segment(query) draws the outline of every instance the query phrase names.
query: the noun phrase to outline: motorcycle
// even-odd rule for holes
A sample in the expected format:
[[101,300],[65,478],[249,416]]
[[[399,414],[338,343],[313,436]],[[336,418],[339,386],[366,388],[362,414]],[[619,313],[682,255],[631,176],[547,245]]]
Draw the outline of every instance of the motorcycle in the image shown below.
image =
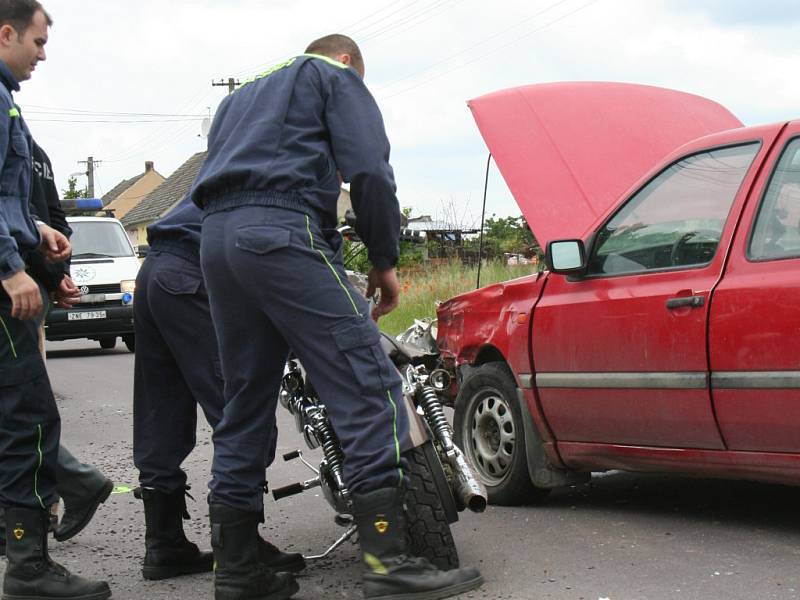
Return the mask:
[[[412,554],[425,557],[440,569],[446,570],[458,567],[459,559],[449,526],[458,520],[458,513],[466,509],[479,513],[485,510],[487,503],[487,492],[459,447],[453,441],[453,430],[446,417],[440,397],[450,386],[450,374],[438,366],[438,352],[428,326],[419,321],[396,339],[382,332],[380,343],[403,378],[403,404],[409,419],[412,448],[404,453],[409,469],[405,500],[408,518],[408,535]],[[298,430],[309,449],[322,448],[322,459],[316,467],[304,457],[301,449],[283,455],[285,461],[298,460],[314,473],[311,479],[271,490],[275,501],[319,487],[323,496],[336,513],[334,521],[346,530],[323,553],[304,557],[309,560],[325,558],[357,534],[357,528],[352,513],[351,498],[343,477],[344,453],[323,404],[297,359],[290,355],[281,385],[280,404],[293,415]]]

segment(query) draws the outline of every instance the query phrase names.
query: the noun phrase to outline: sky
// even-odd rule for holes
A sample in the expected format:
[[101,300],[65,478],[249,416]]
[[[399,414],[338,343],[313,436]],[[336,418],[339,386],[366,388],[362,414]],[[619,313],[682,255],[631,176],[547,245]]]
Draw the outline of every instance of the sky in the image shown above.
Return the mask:
[[[99,161],[95,179],[97,197],[144,170],[145,161],[154,161],[156,170],[166,177],[206,144],[201,125],[227,93],[227,87],[210,85],[232,76],[242,80],[286,58],[301,53],[311,40],[334,31],[350,35],[360,44],[366,65],[366,82],[382,110],[390,143],[400,205],[412,208],[412,215],[428,214],[469,228],[480,221],[487,151],[466,104],[469,99],[504,88],[555,81],[619,81],[661,86],[706,96],[726,106],[747,125],[800,118],[800,77],[796,76],[800,57],[800,4],[795,0],[476,0],[226,0],[42,0],[55,21],[46,48],[48,57],[15,96],[34,136],[51,157],[60,190],[75,173],[80,187],[86,184],[84,161],[90,156]],[[512,217],[520,214],[495,167],[491,173],[486,213]]]

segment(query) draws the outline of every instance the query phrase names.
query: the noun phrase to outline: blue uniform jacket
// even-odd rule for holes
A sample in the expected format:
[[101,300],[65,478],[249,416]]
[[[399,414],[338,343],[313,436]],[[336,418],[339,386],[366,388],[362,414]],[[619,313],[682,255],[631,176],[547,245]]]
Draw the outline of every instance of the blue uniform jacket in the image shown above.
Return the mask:
[[191,194],[193,201],[200,207],[217,200],[278,206],[317,213],[322,227],[336,226],[336,205],[340,188],[337,172],[350,184],[351,199],[357,218],[356,231],[367,246],[372,264],[382,270],[397,263],[400,216],[393,173],[389,161],[390,148],[379,109],[372,96],[355,70],[326,57],[303,54],[276,66],[246,82],[220,104],[209,134],[209,154],[195,181]]
[[202,210],[192,202],[188,194],[175,208],[147,228],[147,237],[151,250],[160,250],[179,255],[199,265],[200,240],[202,220]]
[[40,243],[40,234],[30,214],[29,204],[32,169],[31,147],[32,141],[29,131],[12,99],[11,92],[19,90],[19,84],[5,63],[0,61],[0,130],[0,280],[8,278],[25,268],[24,255],[33,250],[37,249]]

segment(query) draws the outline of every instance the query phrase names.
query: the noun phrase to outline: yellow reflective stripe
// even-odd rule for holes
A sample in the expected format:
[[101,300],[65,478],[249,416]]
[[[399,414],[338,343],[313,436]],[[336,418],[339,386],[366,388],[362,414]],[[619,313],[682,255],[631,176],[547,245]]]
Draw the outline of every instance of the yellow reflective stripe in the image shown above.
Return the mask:
[[15,107],[13,107],[9,109],[9,116],[13,118],[16,117],[20,117],[20,113],[18,109]]
[[5,322],[1,316],[0,318],[0,324],[4,330],[6,335],[9,342],[11,351],[14,358],[18,358],[13,340],[7,327]]
[[41,447],[42,437],[42,426],[37,424],[38,434],[37,450],[38,454],[38,463],[35,471],[34,478],[34,492],[42,508],[46,508],[46,507],[39,493],[38,488],[38,478],[40,469],[42,465],[43,459],[43,455]]
[[239,87],[239,89],[250,83],[254,82],[258,80],[266,77],[277,71],[290,66],[296,61],[296,57],[294,57],[271,67],[265,71],[251,77],[244,81]]
[[400,447],[397,432],[397,406],[393,399],[389,390],[387,390],[387,396],[394,410],[393,429],[393,434],[396,450],[396,464],[398,465],[399,483],[402,484],[404,477],[403,470],[399,467],[400,461]]
[[305,56],[315,58],[322,60],[335,67],[342,69],[348,69],[349,66],[327,56],[311,53],[307,53],[302,55]]
[[342,281],[334,267],[328,260],[323,251],[315,248],[314,244],[313,235],[310,228],[310,219],[306,214],[307,230],[309,236],[310,246],[312,250],[318,252],[322,257],[324,261],[336,279],[339,285],[344,291],[348,298],[353,308],[356,315],[362,316],[358,309],[356,304],[349,291]]

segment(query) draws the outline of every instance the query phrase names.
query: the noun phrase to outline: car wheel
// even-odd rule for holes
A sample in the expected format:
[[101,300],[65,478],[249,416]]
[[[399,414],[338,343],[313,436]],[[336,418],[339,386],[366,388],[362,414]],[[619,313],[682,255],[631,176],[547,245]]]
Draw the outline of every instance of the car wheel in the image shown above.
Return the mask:
[[135,352],[135,334],[130,334],[122,336],[123,341],[127,348],[131,352]]
[[524,428],[516,391],[516,383],[507,365],[501,362],[490,362],[473,369],[461,386],[456,403],[454,418],[455,441],[476,469],[478,476],[487,488],[490,504],[509,505],[539,501],[548,494],[549,490],[535,487],[530,479],[527,463]]
[[99,343],[101,348],[107,350],[112,349],[116,346],[117,340],[116,336],[104,336],[99,339]]

